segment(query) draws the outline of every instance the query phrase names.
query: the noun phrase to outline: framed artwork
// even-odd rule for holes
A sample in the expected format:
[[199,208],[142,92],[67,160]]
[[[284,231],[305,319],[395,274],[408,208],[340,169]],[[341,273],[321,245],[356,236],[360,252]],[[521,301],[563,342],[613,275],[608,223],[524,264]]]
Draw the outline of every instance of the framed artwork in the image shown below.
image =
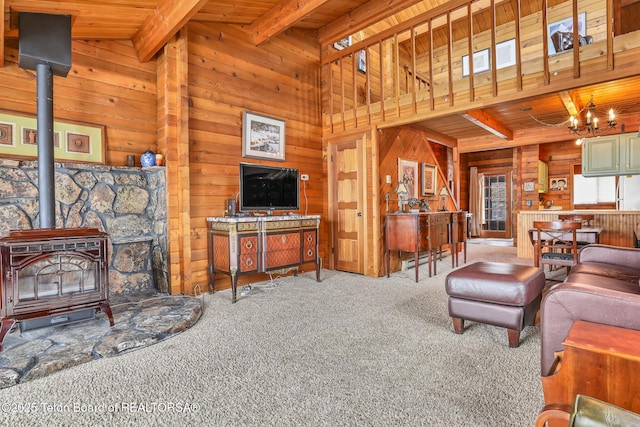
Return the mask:
[[352,42],[352,36],[347,36],[349,37],[344,38],[339,41],[334,43],[333,46],[336,50],[342,50],[346,48],[347,47],[351,46]]
[[416,161],[398,158],[398,182],[404,182],[404,183],[409,191],[407,197],[408,198],[418,198],[418,177],[419,175],[418,162]]
[[436,195],[437,177],[437,166],[432,164],[424,163],[422,165],[422,195]]
[[516,64],[516,49],[515,38],[496,44],[496,69],[499,69],[514,65]]
[[[487,71],[491,68],[490,67],[489,48],[487,48],[473,53],[473,60],[474,74]],[[462,76],[465,77],[469,75],[469,55],[464,55],[462,58]]]
[[14,123],[0,123],[0,145],[8,145],[10,146],[15,145],[15,127],[16,127]]
[[366,51],[367,50],[363,49],[359,51],[358,50],[357,59],[357,70],[363,73],[366,73],[367,69],[366,55]]
[[[105,164],[105,146],[104,141],[105,127],[101,125],[62,120],[55,120],[53,132],[54,158],[59,161],[68,161]],[[0,155],[2,154],[19,157],[37,157],[38,153],[37,126],[37,117],[8,111],[0,111]]]
[[555,177],[550,179],[549,191],[562,191],[567,190],[567,185],[568,181],[566,177]]
[[[570,17],[554,22],[548,25],[548,42],[549,56],[569,50],[573,48],[573,44],[572,35],[570,46],[567,45],[567,41],[562,35],[562,33],[573,33],[573,17]],[[586,34],[586,12],[583,12],[578,15],[578,34],[584,37]]]
[[535,183],[532,181],[528,182],[525,182],[524,185],[524,191],[534,191],[535,187]]
[[[24,145],[33,145],[37,146],[37,129],[33,128],[23,127],[22,129],[21,142]],[[60,148],[60,131],[54,131],[54,148]]]
[[243,128],[242,157],[265,159],[283,161],[285,160],[285,121],[244,111],[243,114]]

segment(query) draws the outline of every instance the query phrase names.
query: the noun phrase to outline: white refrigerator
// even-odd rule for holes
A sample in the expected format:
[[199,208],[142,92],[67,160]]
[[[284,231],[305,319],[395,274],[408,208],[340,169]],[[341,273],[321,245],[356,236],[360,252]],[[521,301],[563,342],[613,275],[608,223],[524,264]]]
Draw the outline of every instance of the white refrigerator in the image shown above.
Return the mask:
[[633,175],[629,176],[621,176],[619,177],[617,197],[617,208],[620,210],[640,210],[640,175]]

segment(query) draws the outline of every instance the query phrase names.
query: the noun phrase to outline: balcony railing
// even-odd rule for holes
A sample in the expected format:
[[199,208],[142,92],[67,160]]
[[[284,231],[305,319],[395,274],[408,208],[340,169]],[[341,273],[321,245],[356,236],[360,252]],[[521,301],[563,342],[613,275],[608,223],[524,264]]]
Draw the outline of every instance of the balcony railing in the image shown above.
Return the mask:
[[[573,0],[549,5],[547,1],[525,4],[519,1],[497,3],[493,0],[454,0],[372,37],[364,38],[340,50],[325,45],[323,59],[323,105],[326,127],[332,132],[383,122],[428,118],[493,104],[497,97],[521,97],[543,93],[554,81],[580,79],[584,67],[589,72],[614,70],[613,6],[610,0]],[[581,44],[578,49],[573,48],[575,39]],[[558,90],[550,87],[549,92]]]

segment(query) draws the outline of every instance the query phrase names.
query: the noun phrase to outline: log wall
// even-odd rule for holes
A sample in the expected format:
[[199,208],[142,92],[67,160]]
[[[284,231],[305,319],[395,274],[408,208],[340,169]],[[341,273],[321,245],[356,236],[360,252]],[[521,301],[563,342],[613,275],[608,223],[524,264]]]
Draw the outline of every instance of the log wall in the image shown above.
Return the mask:
[[[149,148],[156,150],[156,62],[140,63],[131,43],[127,41],[74,41],[72,45],[72,68],[66,78],[54,76],[54,119],[63,119],[101,125],[105,125],[106,165],[126,165],[126,155],[135,154],[139,165],[139,155]],[[36,72],[18,67],[18,40],[6,40],[5,66],[0,69],[0,108],[36,116]]]
[[[202,285],[207,284],[207,217],[223,215],[227,199],[236,197],[239,191],[239,162],[248,162],[298,168],[310,178],[306,185],[306,200],[302,184],[300,198],[300,213],[323,214],[323,164],[320,107],[319,46],[312,32],[292,29],[256,48],[250,35],[239,26],[193,22],[188,25],[189,37],[188,50],[189,79],[188,83],[189,113],[192,283]],[[254,113],[286,120],[286,157],[284,163],[242,157],[242,113],[246,110]],[[323,217],[320,227],[320,252],[324,265],[328,265],[329,226]],[[215,289],[229,288],[229,277],[217,275]],[[247,282],[266,279],[263,274],[258,277],[244,276],[241,281]]]

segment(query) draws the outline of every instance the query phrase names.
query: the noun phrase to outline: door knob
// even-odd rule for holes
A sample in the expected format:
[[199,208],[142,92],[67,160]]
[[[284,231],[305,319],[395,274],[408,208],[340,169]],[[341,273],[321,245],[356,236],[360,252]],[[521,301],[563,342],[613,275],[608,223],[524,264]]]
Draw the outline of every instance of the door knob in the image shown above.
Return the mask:
[[361,212],[357,212],[357,216],[360,217],[362,217],[362,213]]

